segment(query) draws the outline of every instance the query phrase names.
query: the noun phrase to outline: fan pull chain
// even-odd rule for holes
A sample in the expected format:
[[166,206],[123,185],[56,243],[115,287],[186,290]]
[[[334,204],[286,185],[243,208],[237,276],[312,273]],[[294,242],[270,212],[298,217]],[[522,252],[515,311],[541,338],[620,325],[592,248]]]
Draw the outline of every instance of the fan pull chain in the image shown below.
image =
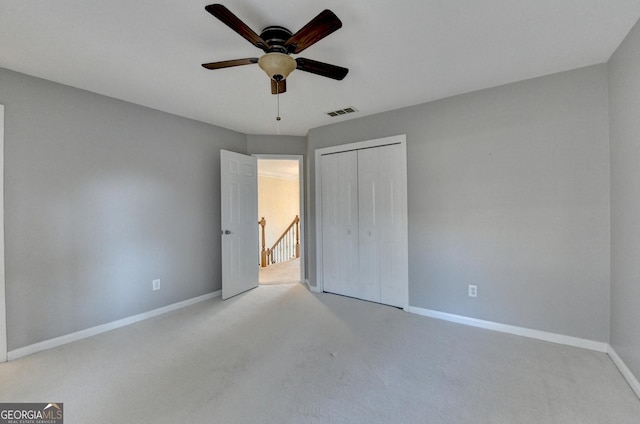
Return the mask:
[[276,121],[281,121],[280,112],[279,93],[280,95],[279,88],[279,82],[278,80],[276,84],[277,102],[277,114]]

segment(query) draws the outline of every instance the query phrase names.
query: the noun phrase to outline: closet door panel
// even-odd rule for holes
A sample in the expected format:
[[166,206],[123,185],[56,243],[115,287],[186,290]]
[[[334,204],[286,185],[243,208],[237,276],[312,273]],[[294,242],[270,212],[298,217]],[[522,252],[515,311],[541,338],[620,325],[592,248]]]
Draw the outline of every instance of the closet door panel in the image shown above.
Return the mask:
[[322,156],[322,198],[323,232],[323,271],[324,291],[355,297],[359,297],[358,254],[358,218],[357,153],[354,151]]
[[402,157],[403,151],[399,145],[392,145],[358,151],[358,160],[360,252],[359,251],[362,298],[395,306],[405,306],[406,298],[407,255],[406,240],[406,172],[403,165],[407,161]]
[[380,203],[381,178],[379,178],[379,161],[378,148],[358,151],[358,190],[359,212],[359,250],[360,298],[371,301],[380,302],[380,274],[381,270],[380,255],[380,223],[384,221],[384,207]]
[[384,146],[378,151],[379,157],[379,166],[378,170],[381,183],[380,193],[378,199],[384,222],[380,223],[379,235],[380,241],[379,257],[380,293],[380,303],[401,307],[406,306],[407,298],[408,264],[407,215],[407,204],[406,157],[403,149],[398,145]]

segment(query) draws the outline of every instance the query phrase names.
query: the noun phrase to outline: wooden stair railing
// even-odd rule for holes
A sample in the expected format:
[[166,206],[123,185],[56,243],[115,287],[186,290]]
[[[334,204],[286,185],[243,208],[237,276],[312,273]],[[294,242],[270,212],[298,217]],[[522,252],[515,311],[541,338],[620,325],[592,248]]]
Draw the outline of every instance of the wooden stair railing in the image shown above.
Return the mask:
[[265,248],[265,231],[266,221],[264,217],[258,222],[261,227],[262,250],[261,251],[261,267],[265,267],[269,265],[300,257],[299,234],[299,216],[297,215],[270,249]]

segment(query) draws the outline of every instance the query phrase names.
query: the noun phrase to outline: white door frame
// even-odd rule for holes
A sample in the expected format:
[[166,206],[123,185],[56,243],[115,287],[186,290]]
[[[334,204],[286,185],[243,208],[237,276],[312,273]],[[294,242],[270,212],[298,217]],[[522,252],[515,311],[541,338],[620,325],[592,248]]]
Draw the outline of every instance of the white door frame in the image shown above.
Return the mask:
[[4,105],[0,105],[0,362],[7,362],[7,338],[6,315],[5,275],[5,254],[4,231]]
[[[361,149],[371,148],[394,144],[401,144],[406,148],[406,134],[399,135],[375,139],[328,147],[315,150],[315,209],[316,217],[315,222],[316,232],[315,236],[316,240],[316,285],[309,288],[315,292],[324,292],[323,273],[323,259],[322,252],[323,248],[322,201],[322,172],[321,160],[323,155]],[[405,310],[407,310],[409,304],[407,288],[407,297]]]
[[[298,168],[299,173],[298,177],[299,191],[299,214],[300,223],[299,221],[300,243],[300,281],[305,283],[305,238],[305,234],[304,227],[305,229],[304,196],[304,171],[303,167],[304,163],[304,155],[290,155],[268,154],[254,154],[253,156],[260,160],[297,160],[299,165]],[[260,195],[258,191],[258,196]]]

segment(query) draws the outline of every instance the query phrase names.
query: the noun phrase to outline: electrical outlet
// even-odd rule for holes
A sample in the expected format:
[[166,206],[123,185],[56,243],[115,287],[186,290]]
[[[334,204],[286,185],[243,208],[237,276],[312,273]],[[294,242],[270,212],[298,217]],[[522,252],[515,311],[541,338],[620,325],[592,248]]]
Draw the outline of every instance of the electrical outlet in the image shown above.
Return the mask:
[[468,288],[468,296],[471,297],[477,297],[477,286],[475,285],[469,285]]
[[160,289],[161,285],[160,284],[160,279],[156,279],[152,281],[152,287],[153,291],[161,290]]

